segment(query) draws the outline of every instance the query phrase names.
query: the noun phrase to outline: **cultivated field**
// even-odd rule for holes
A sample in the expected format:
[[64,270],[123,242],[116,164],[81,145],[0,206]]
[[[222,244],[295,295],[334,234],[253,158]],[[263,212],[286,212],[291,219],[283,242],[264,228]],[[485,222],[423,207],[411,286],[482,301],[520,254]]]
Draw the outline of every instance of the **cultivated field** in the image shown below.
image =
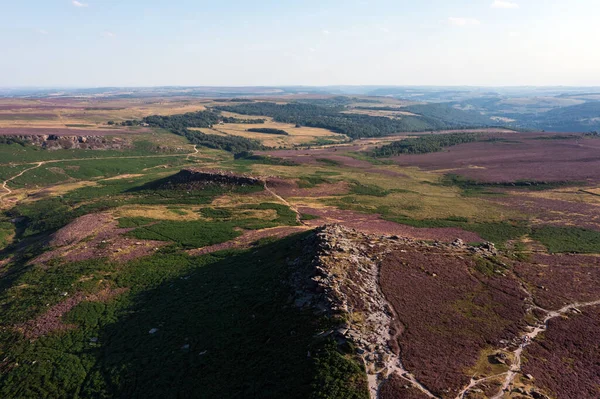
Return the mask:
[[[270,118],[265,117],[266,121],[264,124],[251,125],[245,124],[227,124],[215,126],[211,129],[204,128],[198,130],[208,134],[239,136],[259,141],[259,142],[268,147],[277,148],[292,148],[296,146],[307,145],[318,145],[321,143],[340,143],[349,140],[346,136],[334,133],[325,129],[306,127],[297,127],[293,124],[275,122]],[[248,132],[249,128],[265,128],[276,129],[285,131],[289,135],[277,135],[264,133]],[[242,117],[244,116],[228,113],[235,117]]]

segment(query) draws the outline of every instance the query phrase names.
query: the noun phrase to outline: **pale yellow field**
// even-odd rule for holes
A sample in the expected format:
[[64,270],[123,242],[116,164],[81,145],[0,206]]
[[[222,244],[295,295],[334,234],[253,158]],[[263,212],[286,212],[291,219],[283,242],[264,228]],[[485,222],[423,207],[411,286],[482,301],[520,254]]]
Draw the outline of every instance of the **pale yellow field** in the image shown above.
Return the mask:
[[[198,211],[203,207],[195,206],[187,206],[183,205],[175,208],[170,206],[150,205],[146,206],[140,205],[127,205],[116,209],[111,212],[116,218],[127,217],[142,217],[160,220],[187,221],[194,220],[209,220],[202,216]],[[237,209],[232,208],[230,210],[233,214],[232,218],[254,218],[264,220],[273,220],[277,218],[277,212],[271,209],[265,210]]]
[[559,189],[554,190],[542,191],[516,192],[512,192],[509,194],[519,194],[534,198],[540,198],[565,201],[577,203],[577,202],[600,206],[600,188],[593,188],[589,189],[587,188],[581,189],[577,187],[573,187],[569,188]]
[[[200,111],[206,109],[205,105],[211,102],[206,100],[168,100],[148,99],[120,100],[75,99],[64,101],[59,103],[48,100],[14,100],[10,99],[4,100],[0,99],[0,128],[10,127],[15,128],[19,127],[38,128],[63,128],[78,124],[77,129],[96,129],[100,127],[107,127],[106,123],[110,120],[117,122],[133,119],[140,119],[146,116],[157,114],[164,115],[169,115]],[[23,108],[9,109],[10,106],[20,106]]]
[[[430,219],[454,217],[464,217],[474,221],[497,221],[521,217],[518,212],[503,208],[481,198],[475,197],[463,197],[459,188],[439,185],[440,176],[435,174],[421,171],[416,168],[402,168],[394,165],[386,166],[377,166],[377,169],[386,170],[405,174],[407,177],[392,177],[376,172],[370,172],[354,168],[307,165],[303,165],[300,172],[297,167],[292,167],[256,164],[252,166],[253,174],[260,175],[274,175],[286,178],[296,178],[326,172],[337,171],[338,175],[327,177],[333,181],[358,182],[364,185],[374,185],[387,190],[396,190],[401,192],[393,192],[385,197],[363,196],[356,196],[356,206],[374,210],[379,207],[387,207],[393,214],[409,216],[418,219]],[[287,198],[290,202],[296,205],[303,204],[313,206],[320,204],[331,204],[332,197],[325,196],[321,198]]]
[[[194,129],[210,134],[239,136],[260,141],[264,145],[270,147],[276,147],[291,148],[296,145],[300,145],[312,143],[319,139],[333,140],[339,142],[343,142],[347,140],[346,136],[341,134],[337,134],[325,129],[306,127],[296,128],[294,124],[290,124],[275,122],[268,118],[263,118],[268,120],[263,124],[250,125],[246,124],[226,124],[214,126],[212,129]],[[247,130],[253,128],[271,128],[283,130],[287,132],[289,136],[250,132]],[[235,115],[237,118],[242,116]]]

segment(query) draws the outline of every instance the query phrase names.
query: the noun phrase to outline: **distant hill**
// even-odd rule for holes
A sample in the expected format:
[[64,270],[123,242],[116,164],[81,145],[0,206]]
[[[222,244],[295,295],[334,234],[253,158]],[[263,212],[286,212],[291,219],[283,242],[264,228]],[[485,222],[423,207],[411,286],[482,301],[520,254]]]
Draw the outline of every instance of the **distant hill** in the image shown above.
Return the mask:
[[561,132],[583,132],[596,131],[600,130],[600,101],[595,101],[577,105],[555,109],[542,113],[523,117],[519,120],[519,124],[528,127],[536,128],[542,130]]
[[476,126],[487,126],[495,124],[489,117],[475,111],[466,111],[455,108],[451,105],[441,103],[430,103],[432,104],[411,105],[413,106],[404,107],[403,110],[429,118],[441,121],[450,125],[465,127]]

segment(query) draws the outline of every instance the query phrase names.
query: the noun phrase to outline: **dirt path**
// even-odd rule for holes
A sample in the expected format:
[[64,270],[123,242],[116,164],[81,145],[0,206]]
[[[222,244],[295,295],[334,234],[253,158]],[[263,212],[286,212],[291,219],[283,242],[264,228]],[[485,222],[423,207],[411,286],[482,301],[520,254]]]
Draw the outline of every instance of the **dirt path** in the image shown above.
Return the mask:
[[302,221],[301,214],[297,208],[282,197],[270,188],[269,188],[266,179],[264,182],[264,189],[277,199],[277,200],[281,202],[290,208],[296,215],[296,219],[297,223],[301,224],[306,226],[307,224],[306,223]]
[[[380,370],[376,370],[373,374],[367,374],[370,394],[372,399],[378,399],[383,382],[377,377],[385,371],[390,377],[394,373],[427,396],[432,399],[441,399],[427,389],[423,384],[418,381],[416,377],[405,368],[401,359],[400,355],[392,354]],[[387,305],[387,307],[391,312],[391,321],[395,324],[394,329],[395,333],[389,336],[388,342],[397,342],[402,330],[399,322],[399,318],[393,305],[387,299],[381,289],[380,279],[381,263],[378,266],[378,278],[377,289],[381,297]],[[390,252],[384,251],[378,256],[382,259]]]
[[521,370],[522,361],[521,356],[524,349],[541,333],[547,330],[548,324],[550,320],[561,316],[575,309],[600,305],[600,300],[584,303],[574,303],[566,306],[556,311],[547,311],[547,314],[543,321],[529,332],[522,336],[523,342],[518,349],[513,352],[515,360],[507,374],[501,390],[491,399],[501,399],[505,392],[507,391],[517,375]]
[[280,226],[277,227],[254,231],[246,231],[242,236],[226,242],[205,247],[186,251],[190,256],[198,256],[207,254],[228,249],[245,249],[250,247],[255,242],[264,238],[275,238],[280,239],[299,232],[307,231],[310,228],[303,226]]
[[31,170],[36,169],[46,164],[65,162],[76,161],[108,160],[117,159],[130,159],[153,158],[176,157],[187,157],[188,160],[190,156],[198,154],[199,152],[196,145],[194,145],[194,152],[185,154],[172,154],[158,155],[136,156],[108,157],[80,158],[53,160],[43,161],[32,163],[13,164],[16,165],[21,165],[36,164],[32,167],[24,170],[18,174],[9,178],[3,182],[2,187],[6,192],[0,195],[0,202],[4,202],[4,198],[13,192],[8,186],[9,183]]
[[[131,159],[154,158],[183,157],[195,155],[199,153],[198,149],[194,148],[195,151],[190,153],[171,154],[153,155],[138,155],[110,157],[101,157],[79,158],[73,158],[52,160],[42,161],[44,164],[66,162],[77,161],[104,160],[121,159]],[[36,164],[40,162],[27,162],[23,163],[9,163],[15,166],[23,165]]]
[[36,169],[40,167],[46,163],[47,162],[37,162],[36,166],[26,169],[22,171],[18,174],[12,177],[11,177],[3,182],[2,187],[5,191],[6,192],[1,195],[0,196],[0,200],[2,200],[3,202],[4,197],[8,196],[8,195],[12,194],[12,190],[8,187],[8,183],[17,178],[21,176],[25,173],[31,170]]
[[521,335],[521,343],[517,349],[512,352],[514,359],[509,371],[499,374],[476,380],[472,379],[468,386],[463,389],[455,399],[463,399],[469,390],[486,381],[498,378],[504,376],[504,381],[498,393],[491,398],[494,399],[501,399],[510,388],[516,377],[521,372],[522,358],[522,354],[526,347],[530,345],[537,336],[547,330],[548,322],[553,319],[564,315],[576,309],[600,305],[600,300],[583,303],[575,303],[567,305],[560,309],[555,311],[550,311],[536,307],[546,313],[546,317],[537,325],[530,329],[532,330]]
[[188,159],[189,160],[192,155],[195,155],[199,153],[199,150],[197,149],[197,145],[195,145],[193,146],[194,152],[187,155],[186,159]]

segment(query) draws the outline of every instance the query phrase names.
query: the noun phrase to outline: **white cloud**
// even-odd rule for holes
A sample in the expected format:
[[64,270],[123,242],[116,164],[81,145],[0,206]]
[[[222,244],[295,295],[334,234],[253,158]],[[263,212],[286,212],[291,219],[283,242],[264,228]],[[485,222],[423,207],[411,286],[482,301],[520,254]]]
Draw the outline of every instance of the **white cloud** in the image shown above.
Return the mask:
[[49,33],[49,32],[43,29],[38,29],[36,30],[39,34],[44,35],[48,35]]
[[73,0],[72,3],[75,7],[87,7],[88,5],[88,4],[80,2],[76,0]]
[[323,30],[322,33],[326,35],[329,35],[331,32],[328,30]]
[[116,36],[116,34],[112,32],[108,31],[106,31],[102,33],[102,36],[106,38],[115,38]]
[[470,18],[449,17],[448,20],[449,23],[454,26],[461,26],[459,27],[471,26],[480,25],[481,23],[479,20],[471,18]]
[[517,3],[505,0],[496,0],[492,3],[491,8],[506,9],[517,9],[520,7]]
[[510,32],[509,33],[509,37],[516,38],[521,36],[521,33],[520,32],[512,31]]
[[312,52],[316,52],[316,49],[311,47],[310,49],[309,47],[309,51]]

